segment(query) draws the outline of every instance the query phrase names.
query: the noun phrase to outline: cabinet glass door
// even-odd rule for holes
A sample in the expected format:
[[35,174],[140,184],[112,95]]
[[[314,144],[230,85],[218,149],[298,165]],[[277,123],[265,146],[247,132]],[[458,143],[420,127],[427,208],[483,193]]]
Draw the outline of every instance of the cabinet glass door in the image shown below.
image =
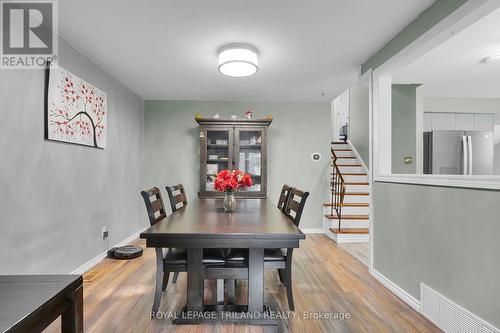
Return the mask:
[[205,190],[210,192],[215,191],[214,186],[214,181],[219,171],[232,168],[232,164],[230,160],[232,148],[232,131],[229,129],[217,129],[211,128],[206,130],[205,135],[206,149],[206,153],[204,157],[205,171]]
[[250,174],[253,182],[253,186],[248,188],[242,189],[241,192],[263,192],[262,184],[264,184],[263,176],[264,172],[263,159],[263,153],[264,131],[259,128],[253,129],[252,127],[247,129],[237,129],[236,134],[236,143],[237,147],[236,152],[236,161],[237,159],[236,167],[240,170]]

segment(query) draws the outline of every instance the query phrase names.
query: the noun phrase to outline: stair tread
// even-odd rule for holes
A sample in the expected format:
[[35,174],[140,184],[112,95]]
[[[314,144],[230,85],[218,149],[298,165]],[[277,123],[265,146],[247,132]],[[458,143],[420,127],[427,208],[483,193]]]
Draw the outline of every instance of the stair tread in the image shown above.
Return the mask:
[[[337,159],[356,159],[356,157],[354,156],[337,156]],[[333,160],[333,157],[332,158]]]
[[[356,202],[348,203],[344,202],[344,203],[339,204],[340,206],[347,207],[368,207],[369,205],[369,203],[367,202]],[[332,203],[328,202],[323,203],[323,206],[332,206]]]
[[342,175],[345,176],[343,175],[352,176],[367,176],[367,173],[357,173],[341,172]]
[[344,184],[349,185],[369,185],[369,183],[367,182],[347,182]]
[[368,196],[369,194],[369,192],[346,192],[345,195],[361,196]]
[[336,234],[368,234],[369,232],[368,228],[341,228],[340,230],[337,228],[330,228],[330,232],[331,231]]
[[346,148],[339,148],[335,149],[332,150],[336,151],[344,152],[347,151],[352,151],[352,149]]
[[362,167],[362,165],[360,164],[337,164],[338,167]]
[[[353,215],[345,214],[347,215],[341,214],[342,220],[367,220],[369,219],[369,215]],[[334,214],[335,215],[325,215],[326,218],[331,219],[337,220],[338,219],[338,215]]]
[[341,141],[333,141],[331,142],[332,146],[334,144],[347,144],[347,142]]

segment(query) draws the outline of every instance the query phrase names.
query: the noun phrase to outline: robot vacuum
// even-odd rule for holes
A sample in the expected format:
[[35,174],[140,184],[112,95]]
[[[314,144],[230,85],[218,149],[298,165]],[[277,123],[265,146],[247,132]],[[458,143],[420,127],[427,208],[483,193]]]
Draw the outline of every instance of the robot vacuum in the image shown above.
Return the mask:
[[113,248],[108,251],[108,256],[109,258],[120,259],[131,259],[136,258],[142,256],[143,252],[143,248],[139,246],[131,245],[127,245],[125,246]]

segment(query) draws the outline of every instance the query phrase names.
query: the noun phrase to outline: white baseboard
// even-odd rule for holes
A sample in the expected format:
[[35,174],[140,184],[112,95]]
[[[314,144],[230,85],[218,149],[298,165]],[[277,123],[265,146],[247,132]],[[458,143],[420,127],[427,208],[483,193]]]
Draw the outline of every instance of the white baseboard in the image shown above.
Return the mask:
[[323,229],[321,228],[300,228],[301,231],[306,234],[321,234],[323,233]]
[[397,285],[386,277],[374,269],[370,269],[370,274],[403,301],[411,307],[418,312],[420,312],[420,301],[415,298]]
[[[71,272],[71,274],[82,274],[89,270],[101,261],[107,256],[107,251],[104,251],[94,258]],[[147,227],[145,228],[140,230],[136,232],[127,238],[115,245],[110,248],[115,247],[123,246],[129,243],[133,240],[139,237],[140,233],[147,229]]]

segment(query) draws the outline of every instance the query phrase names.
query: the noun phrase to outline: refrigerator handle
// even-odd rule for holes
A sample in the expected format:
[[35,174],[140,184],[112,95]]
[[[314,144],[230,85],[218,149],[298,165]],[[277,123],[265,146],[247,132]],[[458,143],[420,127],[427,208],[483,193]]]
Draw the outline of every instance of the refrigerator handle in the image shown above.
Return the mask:
[[462,136],[462,145],[463,149],[462,156],[463,159],[462,163],[463,167],[463,171],[462,173],[463,175],[467,175],[468,173],[468,153],[467,136]]
[[472,175],[472,152],[473,154],[472,147],[472,137],[470,136],[467,137],[468,149],[467,148],[468,156],[468,175]]

